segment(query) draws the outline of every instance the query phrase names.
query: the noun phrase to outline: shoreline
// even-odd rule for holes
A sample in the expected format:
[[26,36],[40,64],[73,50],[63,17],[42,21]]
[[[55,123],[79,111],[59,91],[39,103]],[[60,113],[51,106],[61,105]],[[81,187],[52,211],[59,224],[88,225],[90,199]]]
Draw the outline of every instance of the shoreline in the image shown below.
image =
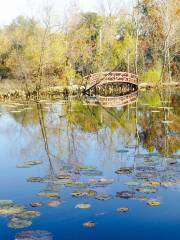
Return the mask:
[[[39,91],[35,90],[30,90],[26,91],[25,89],[21,88],[20,89],[16,88],[11,89],[11,88],[7,89],[7,85],[2,92],[2,88],[1,87],[0,94],[0,102],[3,102],[9,100],[14,100],[18,99],[23,101],[24,100],[34,100],[49,99],[53,99],[51,100],[57,99],[63,97],[65,98],[69,96],[73,96],[77,95],[80,96],[84,95],[84,93],[85,87],[83,86],[74,85],[70,86],[62,86],[48,87],[44,88]],[[138,86],[138,90],[141,91],[146,91],[154,89],[158,89],[163,90],[163,89],[168,87],[175,88],[180,88],[180,82],[173,82],[169,83],[163,83],[162,85],[158,85],[147,83],[140,83]]]

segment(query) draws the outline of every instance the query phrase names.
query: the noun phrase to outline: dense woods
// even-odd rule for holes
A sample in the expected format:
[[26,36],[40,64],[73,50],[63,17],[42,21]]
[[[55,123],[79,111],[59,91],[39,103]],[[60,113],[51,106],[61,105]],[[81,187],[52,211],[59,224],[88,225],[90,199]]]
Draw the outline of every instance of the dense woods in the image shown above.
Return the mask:
[[50,7],[45,8],[44,17],[41,22],[28,17],[20,16],[9,25],[0,29],[0,79],[7,81],[18,81],[26,85],[26,87],[33,86],[39,89],[44,86],[69,85],[78,85],[83,83],[83,77],[88,74],[100,71],[110,71],[114,69],[121,71],[128,71],[134,73],[138,73],[140,77],[140,81],[156,84],[173,80],[178,80],[180,69],[180,44],[179,40],[180,32],[179,24],[180,18],[180,9],[178,5],[179,0],[139,0],[134,7],[132,12],[120,10],[116,14],[84,13],[77,11],[73,11],[63,26],[56,25],[53,20]]

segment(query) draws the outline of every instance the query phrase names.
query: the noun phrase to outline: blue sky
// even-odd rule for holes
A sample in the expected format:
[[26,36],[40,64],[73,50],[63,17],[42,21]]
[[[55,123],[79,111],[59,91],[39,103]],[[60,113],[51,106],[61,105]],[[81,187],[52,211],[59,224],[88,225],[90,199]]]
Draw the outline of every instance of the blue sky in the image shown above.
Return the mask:
[[59,17],[59,18],[63,19],[64,14],[69,7],[70,7],[75,1],[82,11],[96,11],[100,10],[100,4],[104,4],[104,6],[106,6],[108,1],[114,6],[124,6],[127,8],[131,6],[132,6],[132,4],[133,0],[0,0],[0,26],[6,25],[10,23],[11,21],[19,15],[36,16],[42,11],[42,6],[46,4],[47,2],[52,3],[53,6],[56,13]]

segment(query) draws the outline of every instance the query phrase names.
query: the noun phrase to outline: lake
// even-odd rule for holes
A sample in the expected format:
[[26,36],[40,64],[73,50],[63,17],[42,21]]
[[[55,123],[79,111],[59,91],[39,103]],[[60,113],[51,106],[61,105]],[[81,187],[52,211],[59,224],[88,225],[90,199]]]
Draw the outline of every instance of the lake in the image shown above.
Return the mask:
[[66,240],[75,239],[79,240],[120,239],[168,239],[179,240],[180,235],[180,94],[177,90],[170,89],[162,93],[156,91],[138,92],[137,100],[128,105],[122,106],[114,101],[111,107],[104,102],[100,105],[93,99],[78,99],[32,102],[0,103],[0,159],[1,163],[0,172],[0,239],[5,240],[23,239]]

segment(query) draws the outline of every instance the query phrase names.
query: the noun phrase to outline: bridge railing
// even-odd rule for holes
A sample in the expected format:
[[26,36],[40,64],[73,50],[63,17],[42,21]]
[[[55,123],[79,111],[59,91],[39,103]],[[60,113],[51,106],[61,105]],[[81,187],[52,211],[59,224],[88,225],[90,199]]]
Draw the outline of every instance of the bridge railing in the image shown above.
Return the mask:
[[103,72],[99,73],[95,73],[87,76],[85,78],[87,82],[87,84],[92,86],[97,84],[101,85],[105,83],[114,82],[127,82],[135,84],[139,83],[138,82],[138,76],[136,74],[125,72]]

